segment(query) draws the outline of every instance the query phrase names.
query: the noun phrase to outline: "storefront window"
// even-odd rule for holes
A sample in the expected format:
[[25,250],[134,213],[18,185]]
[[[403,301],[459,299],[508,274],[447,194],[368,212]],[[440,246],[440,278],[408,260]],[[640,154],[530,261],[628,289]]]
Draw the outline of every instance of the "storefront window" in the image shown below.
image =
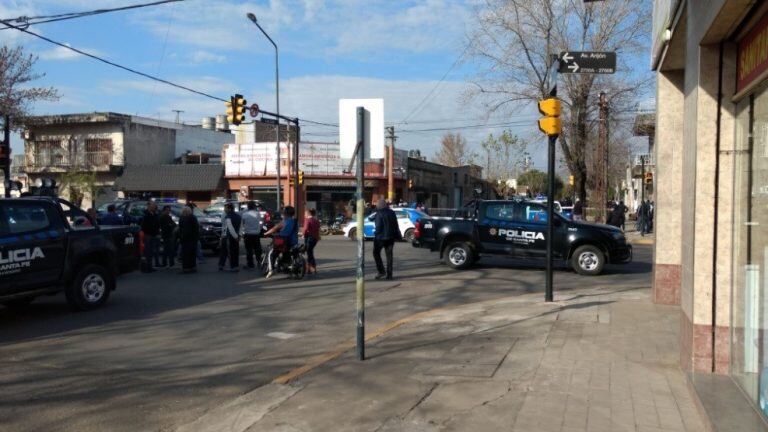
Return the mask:
[[732,302],[732,314],[733,324],[731,337],[732,349],[731,369],[734,378],[764,414],[768,415],[768,330],[768,210],[768,140],[768,92],[764,86],[738,104],[737,111],[737,129],[734,174],[734,280]]

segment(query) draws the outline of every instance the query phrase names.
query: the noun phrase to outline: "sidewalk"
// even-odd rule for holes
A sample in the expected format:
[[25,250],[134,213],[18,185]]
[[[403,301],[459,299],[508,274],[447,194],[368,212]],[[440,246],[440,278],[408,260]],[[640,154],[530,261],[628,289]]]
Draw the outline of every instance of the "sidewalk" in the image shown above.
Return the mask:
[[608,286],[556,294],[556,303],[545,304],[540,293],[468,305],[423,315],[388,332],[368,344],[366,362],[357,362],[351,350],[286,384],[271,384],[255,390],[226,405],[214,409],[178,431],[447,431],[616,432],[705,431],[705,426],[695,406],[678,363],[677,333],[680,321],[675,307],[652,305],[647,288],[616,292]]

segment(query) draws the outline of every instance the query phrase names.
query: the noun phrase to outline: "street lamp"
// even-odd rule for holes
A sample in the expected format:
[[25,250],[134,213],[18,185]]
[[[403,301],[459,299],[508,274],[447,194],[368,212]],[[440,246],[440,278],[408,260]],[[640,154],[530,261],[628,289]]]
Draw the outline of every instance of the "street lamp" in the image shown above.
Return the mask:
[[276,115],[277,119],[276,128],[276,158],[277,190],[276,195],[277,199],[276,204],[277,209],[280,209],[281,199],[281,170],[280,147],[280,116],[279,93],[279,64],[278,47],[272,39],[259,24],[256,17],[253,13],[247,13],[248,19],[252,21],[275,48],[275,76],[276,98]]

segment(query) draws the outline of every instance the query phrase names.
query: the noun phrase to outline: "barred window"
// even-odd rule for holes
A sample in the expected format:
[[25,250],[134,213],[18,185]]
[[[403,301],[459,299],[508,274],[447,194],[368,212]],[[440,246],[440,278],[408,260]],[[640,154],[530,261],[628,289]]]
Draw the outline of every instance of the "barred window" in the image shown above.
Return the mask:
[[84,140],[85,148],[86,153],[87,152],[112,151],[112,139],[108,138],[88,138]]

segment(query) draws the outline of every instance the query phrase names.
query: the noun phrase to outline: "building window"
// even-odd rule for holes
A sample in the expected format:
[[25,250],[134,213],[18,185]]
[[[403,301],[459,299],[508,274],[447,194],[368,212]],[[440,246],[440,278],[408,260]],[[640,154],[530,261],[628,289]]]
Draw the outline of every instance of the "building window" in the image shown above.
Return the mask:
[[464,183],[466,186],[469,182],[469,178],[468,174],[465,173],[464,176]]
[[102,166],[111,164],[112,156],[112,150],[113,146],[112,139],[106,138],[88,138],[84,140],[83,150],[81,154],[79,154],[80,163],[85,166]]
[[764,85],[737,105],[737,127],[734,175],[733,215],[734,221],[732,309],[731,348],[731,372],[736,381],[765,414],[768,410],[768,320],[768,214],[764,210],[768,205],[768,136],[768,86]]
[[55,167],[64,166],[68,164],[65,150],[62,146],[62,140],[41,140],[35,142],[33,148],[33,159],[29,165],[40,167]]

